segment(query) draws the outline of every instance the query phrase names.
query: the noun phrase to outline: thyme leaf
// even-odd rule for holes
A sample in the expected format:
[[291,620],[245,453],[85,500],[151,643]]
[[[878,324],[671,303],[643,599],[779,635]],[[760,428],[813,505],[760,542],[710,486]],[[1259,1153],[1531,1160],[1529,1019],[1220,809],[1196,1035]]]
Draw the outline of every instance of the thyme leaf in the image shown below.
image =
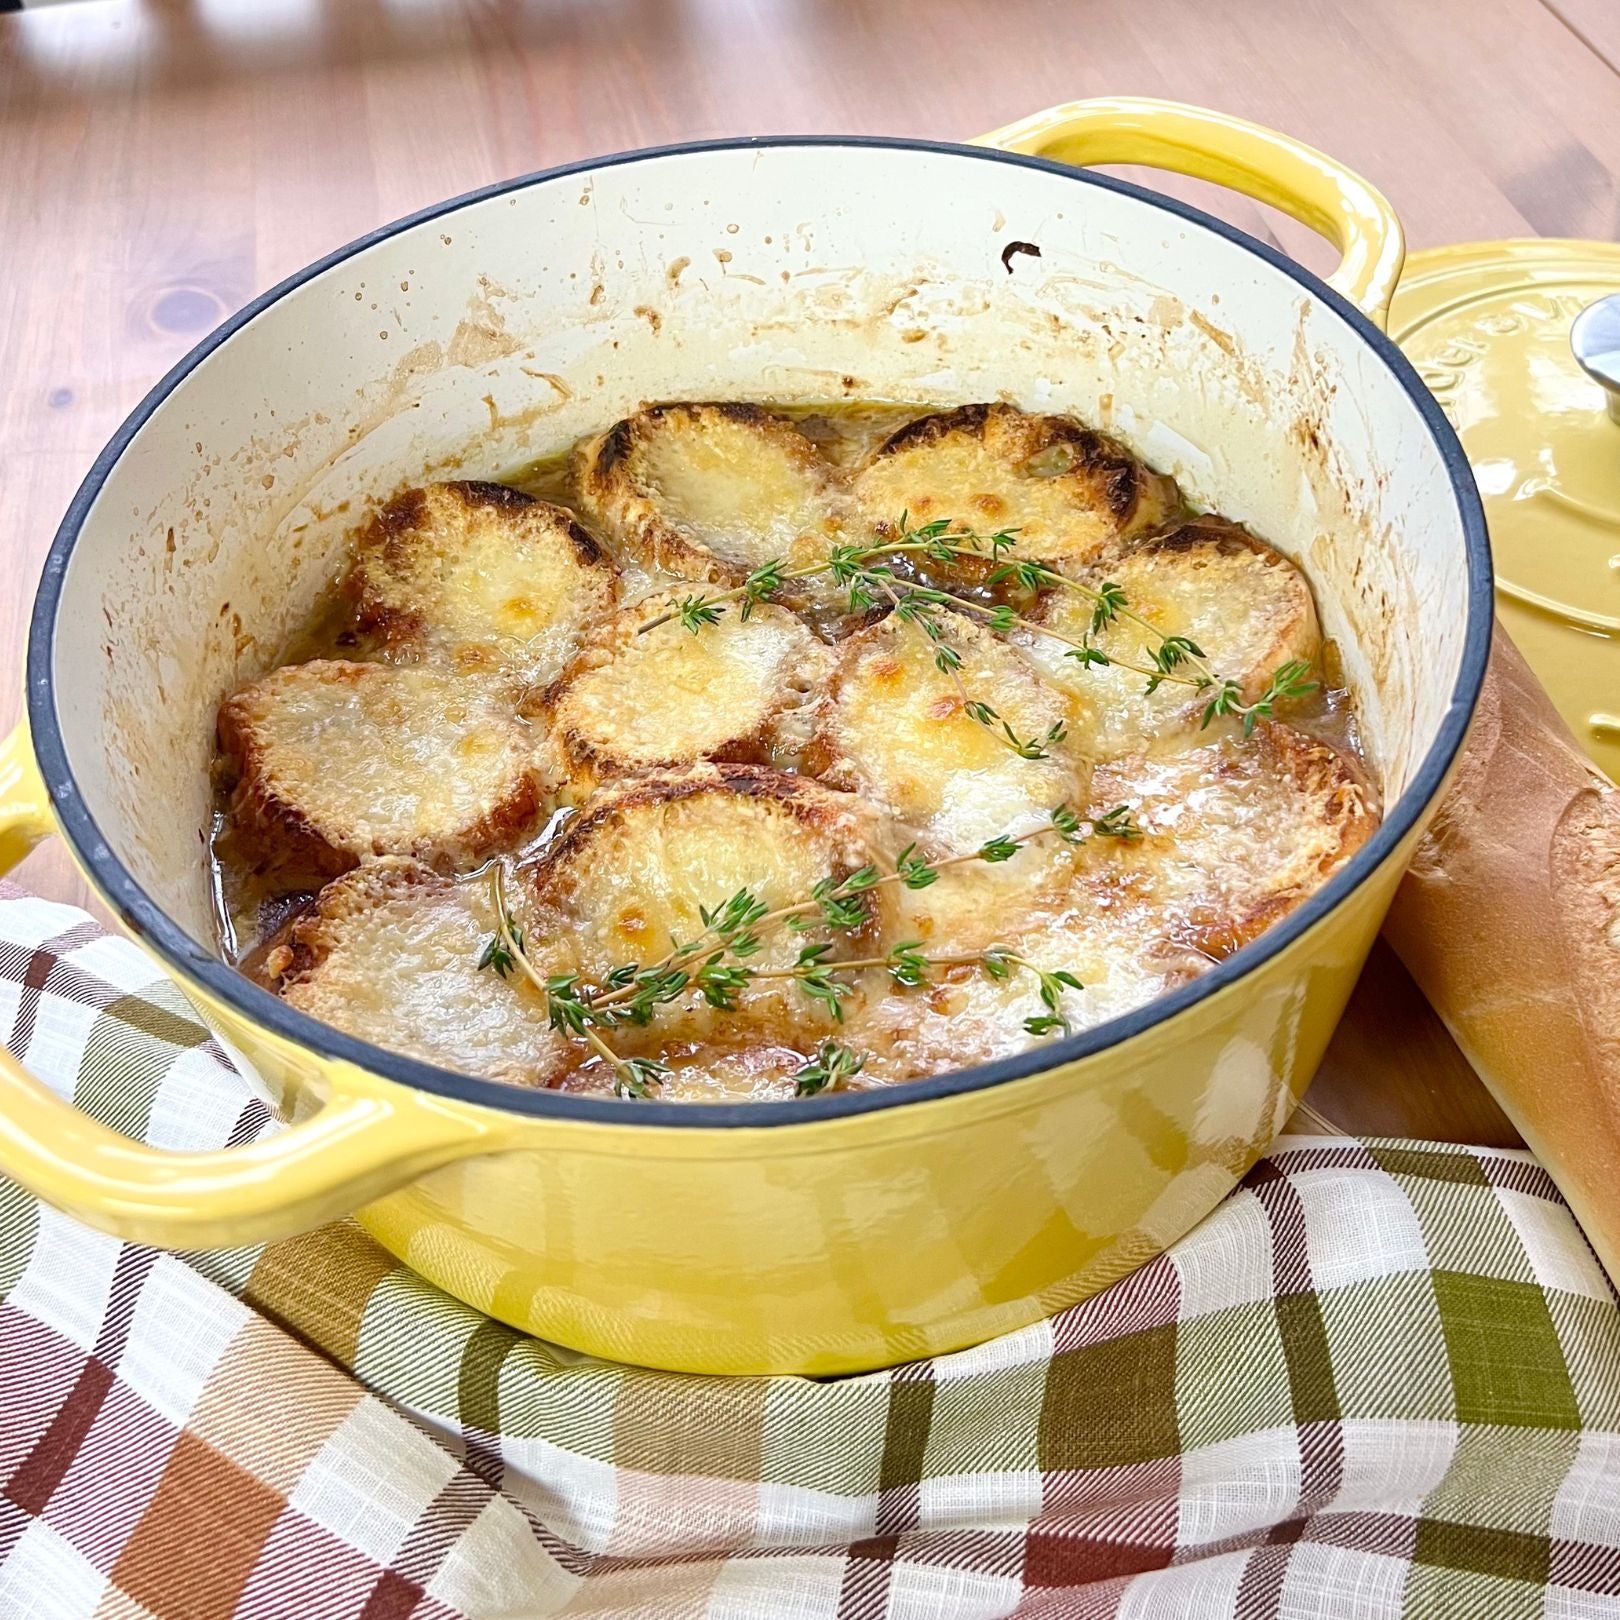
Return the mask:
[[796,1072],[796,1095],[803,1097],[839,1089],[865,1067],[866,1057],[831,1039],[822,1041],[815,1057]]

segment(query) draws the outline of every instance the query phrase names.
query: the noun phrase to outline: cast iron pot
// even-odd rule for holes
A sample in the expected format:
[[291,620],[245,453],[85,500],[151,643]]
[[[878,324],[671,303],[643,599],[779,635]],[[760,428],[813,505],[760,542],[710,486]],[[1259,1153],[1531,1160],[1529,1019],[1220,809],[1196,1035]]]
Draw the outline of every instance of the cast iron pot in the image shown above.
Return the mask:
[[[1113,100],[1057,108],[970,146],[853,138],[728,141],[625,154],[539,173],[442,204],[343,248],[257,299],[201,344],[142,402],[94,465],[55,538],[32,614],[25,723],[0,753],[0,853],[8,862],[57,831],[104,900],[258,1070],[294,1124],[258,1145],[192,1156],[134,1143],[99,1126],[5,1060],[0,1066],[0,1167],[54,1204],[122,1237],[182,1248],[274,1239],[347,1212],[422,1275],[518,1328],[609,1358],[692,1371],[829,1373],[877,1367],[978,1342],[1069,1305],[1137,1266],[1201,1219],[1266,1148],[1310,1078],[1464,736],[1488,656],[1491,580],[1482,517],[1463,453],[1428,393],[1379,328],[1403,258],[1399,226],[1379,194],[1320,154],[1250,124],[1160,103]],[[1354,687],[1388,807],[1378,834],[1303,907],[1204,977],[1124,1017],[1017,1057],[884,1091],[757,1105],[687,1107],[504,1088],[392,1054],[316,1023],[236,974],[215,956],[202,846],[214,712],[226,689],[265,670],[339,572],[345,536],[369,503],[426,476],[497,476],[655,398],[1010,400],[1106,424],[1201,502],[1246,521],[1304,564]],[[1176,202],[1075,165],[1142,162],[1215,178],[1290,210],[1338,242],[1344,262],[1325,283],[1244,234]]]

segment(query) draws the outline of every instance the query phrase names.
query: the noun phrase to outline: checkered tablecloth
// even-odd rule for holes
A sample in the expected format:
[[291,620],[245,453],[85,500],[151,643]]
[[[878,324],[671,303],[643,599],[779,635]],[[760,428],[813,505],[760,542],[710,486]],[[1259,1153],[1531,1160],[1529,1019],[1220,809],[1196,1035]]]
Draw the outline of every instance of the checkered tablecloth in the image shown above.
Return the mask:
[[[842,1381],[702,1379],[616,1367],[572,1356],[494,1323],[418,1279],[347,1222],[265,1249],[172,1257],[100,1237],[0,1182],[0,1617],[60,1620],[501,1616],[822,1617],[1231,1617],[1620,1616],[1620,1309],[1547,1175],[1525,1154],[1393,1142],[1285,1139],[1222,1208],[1172,1251],[1089,1304],[974,1351]],[[179,1148],[243,1141],[276,1127],[249,1082],[142,954],[73,911],[0,886],[0,1027],[37,1074],[118,1129]]]

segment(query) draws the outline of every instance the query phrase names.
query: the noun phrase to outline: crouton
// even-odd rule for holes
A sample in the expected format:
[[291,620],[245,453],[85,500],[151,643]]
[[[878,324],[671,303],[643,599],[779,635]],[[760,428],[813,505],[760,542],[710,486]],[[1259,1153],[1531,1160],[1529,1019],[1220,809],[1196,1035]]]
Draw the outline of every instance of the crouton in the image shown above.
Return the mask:
[[[581,447],[574,472],[583,510],[622,552],[648,570],[727,587],[737,587],[756,568],[779,559],[790,568],[821,562],[836,537],[842,495],[840,477],[811,441],[786,420],[752,403],[692,403],[655,406],[619,423]],[[782,598],[829,594],[800,587]]]
[[[1149,470],[1118,442],[1068,417],[1028,414],[1005,404],[973,404],[919,418],[890,436],[854,480],[854,500],[862,522],[881,537],[893,537],[903,516],[910,527],[941,519],[986,535],[1005,529],[1014,530],[1019,554],[1043,562],[1086,562],[1111,543],[1144,533],[1168,520],[1179,509],[1180,498],[1172,479]],[[957,571],[981,575],[984,566],[967,563]]]
[[[1190,638],[1218,677],[1238,681],[1244,703],[1255,702],[1275,670],[1294,659],[1314,666],[1320,655],[1320,631],[1309,585],[1296,565],[1233,523],[1207,516],[1099,560],[1079,578],[1093,587],[1112,581],[1123,590],[1128,608],[1163,634]],[[1076,734],[1093,757],[1110,758],[1151,746],[1159,738],[1176,748],[1197,729],[1211,693],[1168,681],[1150,693],[1142,673],[1117,666],[1083,666],[1069,655],[1071,643],[1084,638],[1092,623],[1093,599],[1061,586],[1042,596],[1030,616],[1067,639],[1028,634],[1019,636],[1033,662],[1080,700]],[[1099,650],[1151,670],[1155,638],[1133,621],[1119,616],[1091,637]],[[1184,664],[1176,673],[1194,676],[1195,668]]]
[[618,571],[593,538],[564,509],[493,482],[451,482],[407,490],[390,501],[360,534],[347,588],[356,605],[357,629],[378,639],[394,658],[444,661],[465,669],[512,669],[531,681],[551,679],[573,653],[583,626],[612,606],[618,593]]
[[408,854],[441,871],[462,870],[524,841],[548,809],[554,769],[542,730],[518,715],[502,683],[426,665],[402,667],[321,660],[282,668],[226,698],[217,725],[235,832],[262,868],[283,872],[289,887],[342,872],[367,858]]
[[278,993],[290,1005],[349,1034],[397,1052],[481,1078],[531,1086],[557,1075],[576,1059],[566,1039],[549,1028],[545,998],[518,974],[505,979],[478,965],[496,927],[491,885],[480,879],[450,880],[411,860],[384,859],[354,870],[324,887],[314,907],[294,923],[280,965]]
[[[1073,700],[1043,680],[1021,652],[965,615],[943,610],[938,619],[946,646],[962,658],[955,674],[937,668],[937,646],[921,628],[894,614],[838,645],[834,670],[807,757],[808,767],[832,785],[866,794],[924,836],[932,855],[959,854],[1001,834],[1017,834],[1043,822],[1054,807],[1084,798],[1086,768],[1067,731],[1073,719]],[[1024,758],[1010,746],[1002,726],[1010,727],[1018,741],[1040,745],[1046,758]],[[996,716],[987,726],[966,712],[965,701],[988,704]]]
[[577,792],[607,777],[654,768],[673,768],[703,759],[756,764],[790,764],[804,745],[808,728],[806,701],[822,679],[826,650],[794,614],[769,605],[755,606],[745,619],[735,603],[716,621],[694,634],[676,618],[654,625],[663,615],[678,612],[679,593],[646,598],[600,626],[545,697],[544,710]]

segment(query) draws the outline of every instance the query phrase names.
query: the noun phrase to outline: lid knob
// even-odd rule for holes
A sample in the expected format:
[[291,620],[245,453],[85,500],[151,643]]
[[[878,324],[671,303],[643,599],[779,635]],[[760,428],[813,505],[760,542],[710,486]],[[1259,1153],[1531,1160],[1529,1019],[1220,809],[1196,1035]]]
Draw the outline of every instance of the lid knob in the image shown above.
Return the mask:
[[1609,415],[1620,423],[1620,294],[1612,294],[1590,305],[1576,318],[1571,331],[1571,346],[1576,359],[1586,374],[1604,387]]

